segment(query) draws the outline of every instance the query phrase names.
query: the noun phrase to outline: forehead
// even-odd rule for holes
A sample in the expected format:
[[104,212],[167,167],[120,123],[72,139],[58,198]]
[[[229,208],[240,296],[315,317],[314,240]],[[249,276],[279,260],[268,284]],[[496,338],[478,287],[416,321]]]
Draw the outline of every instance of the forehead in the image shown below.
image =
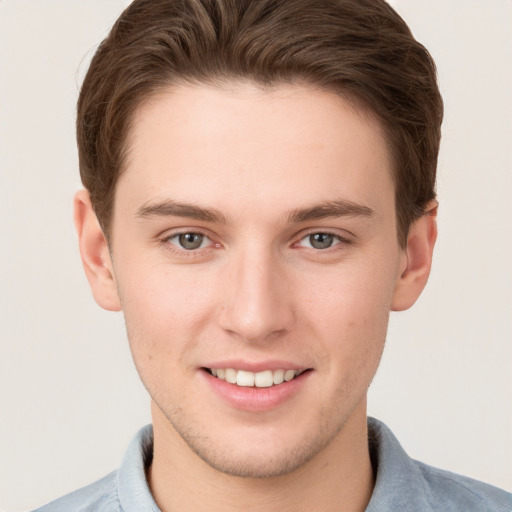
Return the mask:
[[252,204],[261,209],[277,203],[284,208],[292,209],[303,204],[323,201],[334,196],[363,204],[371,202],[373,206],[387,207],[394,199],[390,158],[380,123],[365,110],[359,109],[338,95],[303,85],[281,85],[267,89],[250,83],[234,83],[220,86],[194,85],[174,87],[160,92],[141,105],[134,115],[128,145],[129,149],[125,169],[119,180],[116,203],[129,197],[133,205],[168,196],[177,200],[218,207],[249,208]]

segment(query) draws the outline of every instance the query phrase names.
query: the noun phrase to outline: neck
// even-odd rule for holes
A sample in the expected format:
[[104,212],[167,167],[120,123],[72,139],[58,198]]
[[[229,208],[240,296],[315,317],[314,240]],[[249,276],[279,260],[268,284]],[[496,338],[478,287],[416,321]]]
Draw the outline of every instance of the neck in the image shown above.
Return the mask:
[[364,511],[370,499],[374,482],[368,447],[365,402],[356,410],[332,442],[308,462],[289,474],[273,478],[245,478],[228,475],[212,468],[196,455],[172,428],[159,409],[153,403],[154,457],[147,475],[152,494],[162,512],[171,512],[183,510],[194,510],[198,512],[226,512],[244,510],[250,512],[264,510],[268,512],[306,510],[338,511],[353,512]]

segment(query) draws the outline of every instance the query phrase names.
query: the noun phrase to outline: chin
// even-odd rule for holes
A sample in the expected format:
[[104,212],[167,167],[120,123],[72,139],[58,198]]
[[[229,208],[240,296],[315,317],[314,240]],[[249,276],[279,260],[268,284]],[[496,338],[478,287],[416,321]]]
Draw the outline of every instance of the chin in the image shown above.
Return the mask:
[[185,439],[190,448],[210,467],[227,475],[243,478],[265,479],[279,477],[292,473],[314,458],[323,446],[307,444],[303,444],[299,447],[284,447],[279,450],[270,450],[266,446],[262,451],[261,446],[254,446],[250,449],[230,446],[227,450],[221,452],[209,447],[200,446]]
[[[280,477],[294,472],[312,460],[334,440],[343,427],[343,422],[337,423],[331,420],[324,424],[320,422],[315,425],[311,420],[300,424],[290,421],[285,425],[271,427],[258,424],[233,429],[223,428],[218,422],[216,431],[207,431],[204,421],[200,429],[193,429],[180,418],[166,416],[173,429],[186,444],[191,451],[210,467],[227,475],[243,478],[263,479]],[[215,421],[209,424],[215,425]]]

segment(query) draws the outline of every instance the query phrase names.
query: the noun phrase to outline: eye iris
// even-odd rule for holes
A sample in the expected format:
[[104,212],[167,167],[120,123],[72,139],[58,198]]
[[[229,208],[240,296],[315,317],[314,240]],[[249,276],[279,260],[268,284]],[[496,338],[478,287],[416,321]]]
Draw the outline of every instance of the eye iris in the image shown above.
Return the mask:
[[200,234],[194,233],[187,233],[179,235],[179,242],[182,247],[187,250],[191,250],[199,248],[203,242],[204,236]]
[[309,236],[309,240],[312,247],[316,249],[325,249],[331,247],[332,243],[333,243],[334,235],[326,233],[316,233]]

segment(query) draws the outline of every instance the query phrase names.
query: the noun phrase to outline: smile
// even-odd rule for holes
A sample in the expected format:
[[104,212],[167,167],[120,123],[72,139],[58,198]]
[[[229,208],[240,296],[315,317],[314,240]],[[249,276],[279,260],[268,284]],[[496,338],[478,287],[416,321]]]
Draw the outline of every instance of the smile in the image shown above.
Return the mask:
[[257,373],[243,370],[238,370],[231,368],[211,368],[206,370],[219,379],[241,387],[251,387],[266,388],[278,385],[292,380],[303,373],[303,370],[295,370],[291,369],[285,370],[281,369],[273,370],[265,370]]

